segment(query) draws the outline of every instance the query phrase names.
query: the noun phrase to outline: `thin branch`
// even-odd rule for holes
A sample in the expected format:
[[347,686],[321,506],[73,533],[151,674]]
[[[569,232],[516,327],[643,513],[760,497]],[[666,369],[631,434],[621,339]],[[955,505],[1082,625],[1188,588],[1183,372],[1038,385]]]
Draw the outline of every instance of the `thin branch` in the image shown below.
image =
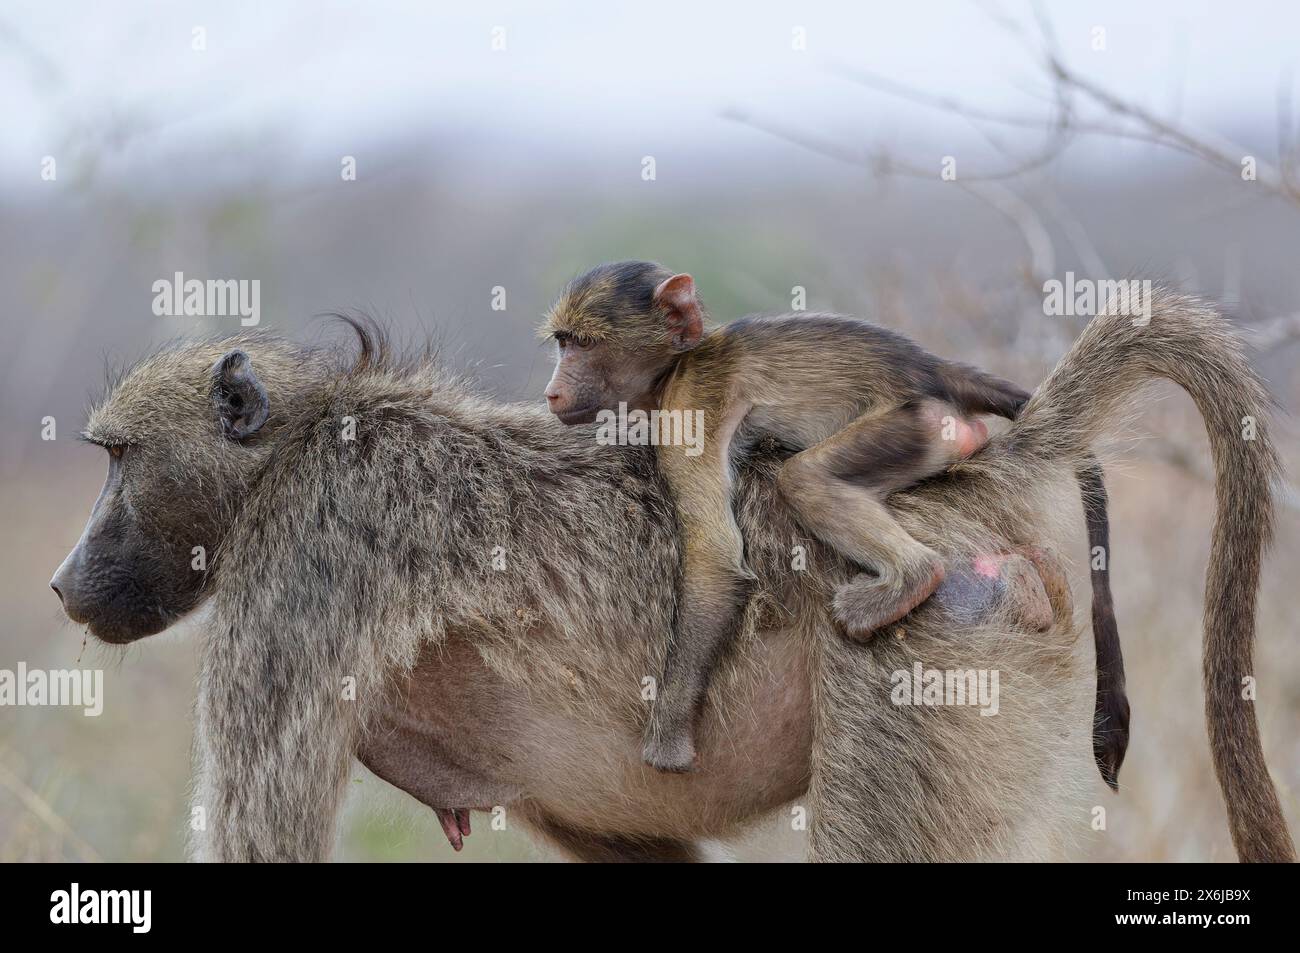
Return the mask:
[[1284,68],[1279,79],[1276,110],[1277,114],[1277,132],[1280,176],[1291,190],[1297,189],[1293,171],[1297,161],[1297,149],[1294,136],[1293,113],[1291,101],[1292,83],[1291,67]]
[[1015,115],[984,110],[953,97],[929,93],[874,73],[840,64],[830,67],[831,72],[858,85],[885,93],[895,98],[908,101],[972,120],[1036,129],[1042,129],[1046,122],[1042,117]]
[[[952,183],[991,207],[1017,228],[1029,252],[1029,278],[1038,287],[1055,271],[1055,250],[1050,236],[1036,210],[998,180],[1002,176],[984,177],[958,176]],[[925,170],[913,164],[897,161],[884,151],[872,153],[851,149],[829,140],[796,131],[786,125],[756,119],[741,109],[733,107],[722,112],[724,117],[838,161],[868,168],[878,175],[898,175],[934,181],[939,179],[937,170]]]
[[[1253,152],[1225,138],[1209,133],[1193,134],[1177,124],[1117,95],[1066,66],[1054,43],[1049,41],[1043,56],[1043,68],[1056,85],[1068,91],[1081,93],[1110,113],[1136,123],[1144,128],[1154,144],[1175,145],[1211,164],[1240,174],[1242,160]],[[1290,184],[1278,169],[1255,157],[1255,181],[1291,201],[1300,203],[1300,192]],[[1048,31],[1048,20],[1040,4],[1034,3],[1033,9],[1041,27]],[[1011,31],[1022,38],[1024,32],[1017,28]],[[1006,29],[1005,20],[1000,23]]]

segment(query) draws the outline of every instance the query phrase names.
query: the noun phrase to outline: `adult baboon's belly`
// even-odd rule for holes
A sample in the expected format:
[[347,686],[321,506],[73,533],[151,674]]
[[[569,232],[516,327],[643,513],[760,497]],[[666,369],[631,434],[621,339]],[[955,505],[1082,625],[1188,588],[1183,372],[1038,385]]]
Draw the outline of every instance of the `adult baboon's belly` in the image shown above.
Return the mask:
[[[687,775],[660,774],[641,762],[641,728],[609,686],[636,683],[615,658],[586,672],[602,691],[579,705],[544,680],[521,676],[522,664],[488,665],[469,639],[453,636],[442,647],[426,649],[395,704],[384,713],[361,749],[360,759],[377,774],[434,808],[486,808],[524,803],[526,816],[538,809],[550,821],[575,831],[685,840],[724,836],[804,793],[809,782],[813,705],[806,648],[791,633],[771,630],[738,645],[736,664],[720,672],[722,706],[708,705],[699,731],[699,769]],[[1063,567],[1045,552],[1031,548],[1022,555],[989,556],[970,565],[954,566],[937,595],[938,611],[949,613],[955,626],[972,625],[995,617],[1028,637],[1051,628],[1072,629],[1073,608]],[[535,655],[546,652],[546,633],[538,633]],[[548,647],[562,657],[563,642]]]
[[731,682],[721,694],[727,701],[722,711],[706,707],[698,734],[697,770],[686,775],[662,774],[642,762],[640,728],[584,724],[565,717],[541,713],[525,746],[535,755],[535,786],[528,790],[553,817],[573,827],[686,839],[721,836],[803,794],[808,784],[812,738],[812,707],[807,662],[802,645],[788,632],[766,632],[747,644]]
[[700,769],[689,775],[662,775],[642,763],[639,729],[615,720],[580,717],[492,671],[469,644],[456,639],[422,656],[404,693],[405,705],[388,710],[362,749],[361,760],[377,774],[431,806],[485,808],[527,799],[558,821],[577,829],[685,839],[721,836],[800,795],[807,787],[812,731],[807,659],[793,636],[773,631],[747,644],[749,653],[727,692],[727,711],[706,713],[700,732]]

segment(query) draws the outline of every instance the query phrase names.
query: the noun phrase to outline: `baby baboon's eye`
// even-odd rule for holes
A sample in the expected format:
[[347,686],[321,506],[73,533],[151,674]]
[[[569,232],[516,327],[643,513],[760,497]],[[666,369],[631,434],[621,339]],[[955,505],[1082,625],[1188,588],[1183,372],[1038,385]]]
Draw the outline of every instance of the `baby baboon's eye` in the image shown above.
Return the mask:
[[106,446],[106,448],[111,457],[115,459],[121,459],[126,448],[124,444]]

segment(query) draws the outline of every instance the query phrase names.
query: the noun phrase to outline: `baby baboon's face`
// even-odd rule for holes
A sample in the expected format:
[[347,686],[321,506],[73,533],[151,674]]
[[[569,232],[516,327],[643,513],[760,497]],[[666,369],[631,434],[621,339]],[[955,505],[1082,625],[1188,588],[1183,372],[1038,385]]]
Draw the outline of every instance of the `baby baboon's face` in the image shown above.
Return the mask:
[[556,367],[545,392],[548,408],[565,424],[591,423],[602,410],[616,411],[621,402],[633,409],[651,410],[657,402],[656,391],[664,376],[680,356],[697,345],[703,332],[703,312],[689,275],[675,275],[653,262],[626,261],[598,266],[571,282],[551,309],[541,330],[544,337],[555,341]]

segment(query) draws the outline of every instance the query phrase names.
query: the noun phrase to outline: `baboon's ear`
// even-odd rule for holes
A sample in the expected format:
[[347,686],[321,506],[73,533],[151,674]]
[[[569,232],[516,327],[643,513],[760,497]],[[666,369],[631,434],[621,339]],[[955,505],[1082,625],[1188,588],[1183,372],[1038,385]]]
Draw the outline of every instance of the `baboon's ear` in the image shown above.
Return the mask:
[[230,351],[216,362],[212,369],[211,398],[224,434],[232,439],[241,440],[258,431],[269,416],[269,401],[265,388],[255,375],[250,358],[240,349]]
[[703,332],[702,310],[696,294],[693,278],[687,274],[677,274],[663,281],[654,291],[653,302],[665,311],[667,318],[667,326],[673,346],[680,350],[689,350],[698,344]]

